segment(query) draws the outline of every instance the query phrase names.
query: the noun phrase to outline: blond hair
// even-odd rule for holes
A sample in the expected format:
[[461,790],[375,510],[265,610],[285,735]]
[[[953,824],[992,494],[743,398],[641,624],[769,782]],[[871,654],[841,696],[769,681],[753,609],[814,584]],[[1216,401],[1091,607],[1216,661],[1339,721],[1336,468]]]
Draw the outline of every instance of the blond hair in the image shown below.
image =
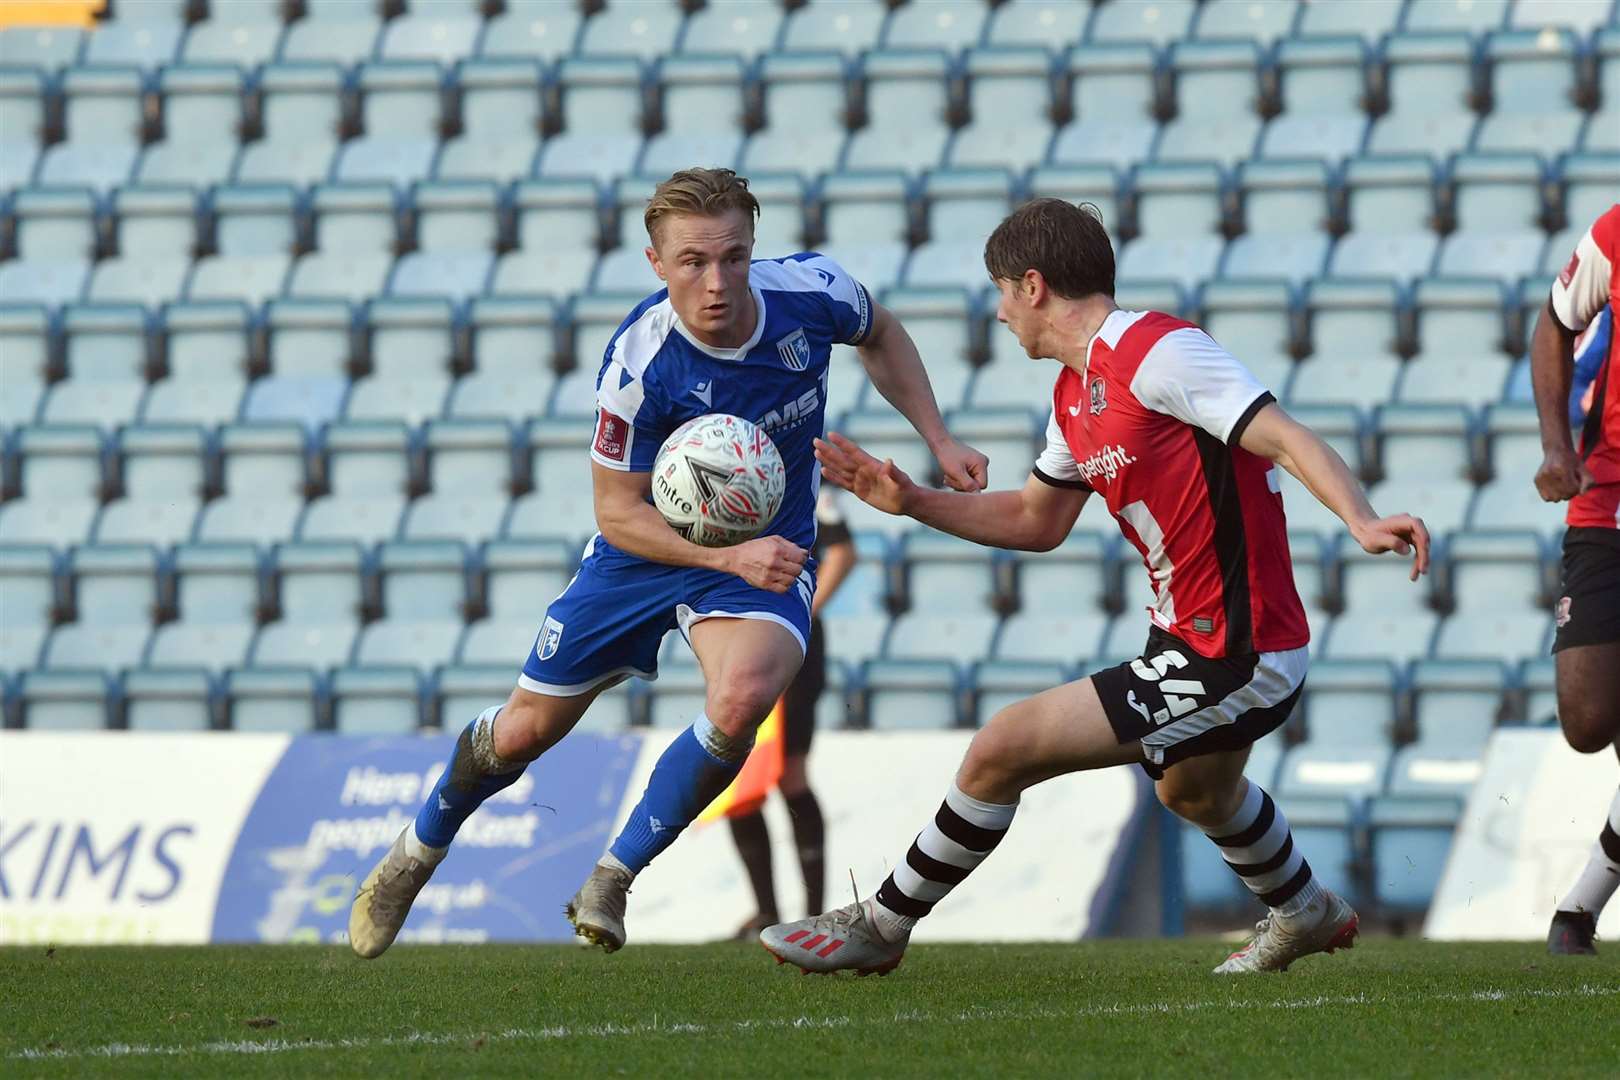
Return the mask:
[[751,228],[760,213],[759,201],[748,189],[748,180],[727,168],[693,168],[678,171],[657,185],[644,213],[644,223],[649,236],[656,246],[658,223],[666,217],[677,215],[717,216],[732,210],[739,210],[748,215]]

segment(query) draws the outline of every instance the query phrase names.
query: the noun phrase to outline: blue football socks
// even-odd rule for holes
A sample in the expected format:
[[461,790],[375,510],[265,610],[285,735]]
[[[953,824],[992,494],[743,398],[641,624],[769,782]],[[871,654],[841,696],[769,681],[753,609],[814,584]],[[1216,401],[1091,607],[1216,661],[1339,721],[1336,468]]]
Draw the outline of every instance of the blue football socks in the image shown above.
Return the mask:
[[461,733],[451,758],[417,815],[414,828],[416,839],[427,848],[442,849],[448,846],[465,820],[488,798],[516,782],[523,772],[527,762],[506,762],[496,756],[493,749],[493,726],[501,706],[493,706],[482,713]]
[[701,713],[691,726],[676,737],[657,762],[641,800],[632,811],[624,827],[609,849],[611,856],[632,873],[639,872],[660,853],[724,790],[741,769],[753,742],[752,733],[743,738],[728,737]]

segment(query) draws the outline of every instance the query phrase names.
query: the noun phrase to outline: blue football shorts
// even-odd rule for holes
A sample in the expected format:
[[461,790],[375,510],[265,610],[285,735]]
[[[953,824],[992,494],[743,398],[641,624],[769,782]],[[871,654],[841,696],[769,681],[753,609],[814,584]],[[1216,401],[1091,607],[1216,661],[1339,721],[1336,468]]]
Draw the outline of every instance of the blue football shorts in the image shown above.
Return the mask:
[[759,589],[730,573],[657,564],[624,553],[597,536],[589,543],[578,573],[550,605],[517,682],[525,690],[557,696],[572,696],[633,676],[655,680],[659,647],[667,632],[678,627],[690,642],[690,626],[708,617],[759,619],[774,622],[791,631],[803,651],[810,633],[810,607],[815,588],[814,559],[808,561],[795,588],[781,594]]

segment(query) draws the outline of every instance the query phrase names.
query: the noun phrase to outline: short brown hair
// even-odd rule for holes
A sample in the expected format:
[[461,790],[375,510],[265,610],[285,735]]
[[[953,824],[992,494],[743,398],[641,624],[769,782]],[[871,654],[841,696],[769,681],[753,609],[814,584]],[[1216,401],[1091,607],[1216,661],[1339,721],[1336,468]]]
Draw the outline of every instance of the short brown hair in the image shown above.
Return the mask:
[[748,180],[727,168],[692,168],[678,171],[657,185],[644,213],[644,223],[650,239],[656,244],[658,223],[667,216],[682,215],[717,216],[732,210],[740,210],[746,213],[752,227],[760,212],[758,200],[748,189]]
[[1030,268],[1038,271],[1055,294],[1072,300],[1100,293],[1112,297],[1115,290],[1115,256],[1098,208],[1091,203],[1074,204],[1058,198],[1037,198],[1019,207],[1000,223],[986,242],[983,260],[992,279],[1018,281]]

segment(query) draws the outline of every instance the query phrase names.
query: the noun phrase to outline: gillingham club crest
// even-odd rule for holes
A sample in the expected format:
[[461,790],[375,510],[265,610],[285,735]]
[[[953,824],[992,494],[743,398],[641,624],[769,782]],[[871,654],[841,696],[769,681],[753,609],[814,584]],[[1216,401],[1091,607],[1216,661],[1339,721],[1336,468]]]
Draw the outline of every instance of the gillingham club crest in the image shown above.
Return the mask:
[[810,362],[811,354],[810,347],[804,331],[801,327],[780,340],[777,345],[780,358],[788,369],[794,371],[804,371]]
[[540,633],[536,649],[539,660],[544,661],[550,659],[557,652],[564,629],[564,624],[548,615],[544,620]]

